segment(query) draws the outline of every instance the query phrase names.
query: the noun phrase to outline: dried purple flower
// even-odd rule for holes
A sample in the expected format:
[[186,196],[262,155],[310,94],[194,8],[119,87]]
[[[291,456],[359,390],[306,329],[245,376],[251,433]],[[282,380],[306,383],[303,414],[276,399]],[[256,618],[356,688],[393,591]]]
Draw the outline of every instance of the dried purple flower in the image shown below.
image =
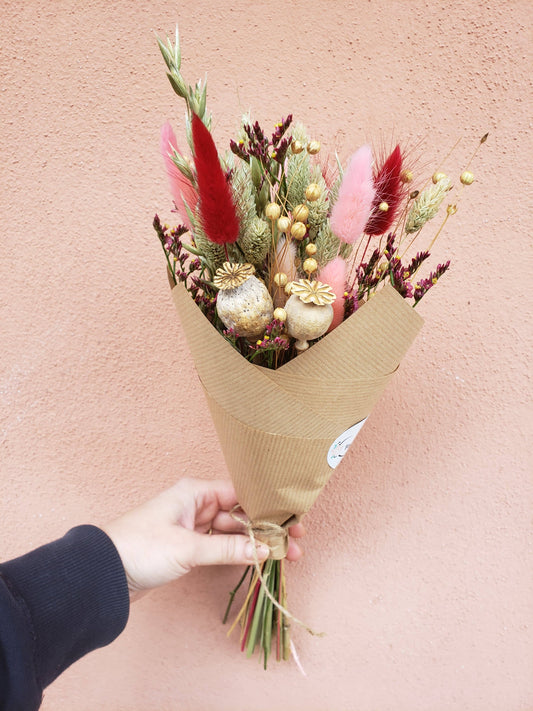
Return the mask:
[[448,269],[450,265],[449,259],[446,263],[438,265],[434,272],[431,272],[428,278],[420,280],[416,285],[413,295],[415,306],[430,289],[436,284],[438,280]]

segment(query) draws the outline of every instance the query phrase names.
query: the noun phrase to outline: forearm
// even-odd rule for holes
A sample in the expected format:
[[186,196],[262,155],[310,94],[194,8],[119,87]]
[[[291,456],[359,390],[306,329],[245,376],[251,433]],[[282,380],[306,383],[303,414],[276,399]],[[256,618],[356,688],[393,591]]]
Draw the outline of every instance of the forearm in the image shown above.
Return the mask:
[[5,711],[22,708],[31,711],[39,706],[43,689],[76,660],[95,649],[109,644],[125,627],[129,612],[129,595],[123,565],[113,543],[104,532],[94,526],[80,526],[69,531],[63,538],[41,547],[21,557],[0,565],[0,707]]

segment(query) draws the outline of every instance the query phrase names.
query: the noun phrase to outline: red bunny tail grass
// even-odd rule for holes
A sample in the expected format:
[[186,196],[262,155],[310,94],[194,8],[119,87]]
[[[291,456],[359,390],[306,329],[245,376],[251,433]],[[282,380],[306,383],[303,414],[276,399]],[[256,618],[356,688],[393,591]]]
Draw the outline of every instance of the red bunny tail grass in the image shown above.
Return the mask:
[[213,242],[221,245],[235,242],[239,235],[239,223],[230,187],[227,181],[219,160],[218,153],[210,132],[198,116],[193,113],[192,122],[192,131],[199,198],[199,208],[202,227],[207,237]]
[[371,215],[365,227],[365,234],[376,236],[383,234],[389,230],[397,215],[398,208],[404,193],[404,186],[401,179],[403,157],[398,144],[383,164],[374,174],[374,185],[376,192],[373,203]]

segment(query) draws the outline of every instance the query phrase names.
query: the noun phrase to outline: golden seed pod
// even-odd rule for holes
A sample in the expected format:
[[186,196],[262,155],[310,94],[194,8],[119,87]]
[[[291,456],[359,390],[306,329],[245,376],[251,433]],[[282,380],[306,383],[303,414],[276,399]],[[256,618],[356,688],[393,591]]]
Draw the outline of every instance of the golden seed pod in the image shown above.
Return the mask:
[[300,204],[294,208],[292,212],[292,216],[295,221],[300,222],[306,222],[309,214],[309,210],[306,205]]
[[387,212],[389,210],[389,206],[387,202],[384,201],[379,204],[379,208],[378,209],[383,212]]
[[283,287],[287,284],[288,280],[287,274],[286,274],[282,272],[279,272],[274,275],[274,283],[278,286]]
[[307,150],[309,154],[313,155],[317,154],[320,150],[321,149],[321,145],[319,141],[318,141],[312,140],[314,141],[310,141],[307,145]]
[[268,203],[265,208],[265,213],[266,217],[272,221],[278,220],[280,216],[281,212],[281,207],[276,203]]
[[447,214],[451,216],[452,215],[454,215],[457,211],[457,206],[451,204],[447,206]]
[[241,264],[239,263],[232,263],[228,261],[223,263],[222,267],[217,270],[213,279],[215,286],[220,290],[234,289],[245,283],[255,272],[254,266],[248,263]]
[[273,315],[274,319],[284,322],[287,320],[287,314],[284,308],[279,307],[274,310]]
[[309,202],[313,202],[319,199],[321,195],[321,190],[320,186],[316,183],[310,183],[307,187],[305,193],[305,197]]
[[446,174],[442,172],[435,172],[432,177],[432,181],[435,185],[436,184],[440,181],[447,178]]
[[318,264],[316,259],[310,257],[306,259],[305,259],[303,263],[303,269],[307,274],[311,274],[318,270]]
[[314,255],[317,251],[317,247],[315,243],[310,243],[306,245],[305,250],[307,255],[310,256]]
[[303,146],[301,142],[297,140],[294,140],[291,144],[291,150],[293,154],[298,154],[302,152],[303,150]]
[[336,296],[330,286],[317,280],[311,281],[307,279],[299,279],[293,283],[292,294],[296,294],[302,302],[306,304],[313,303],[320,306],[331,304],[336,300]]
[[289,230],[291,223],[290,219],[285,216],[281,216],[277,221],[277,226],[279,231],[285,233]]
[[293,223],[290,232],[292,237],[300,242],[305,236],[307,231],[306,225],[302,222],[298,221]]
[[413,178],[413,174],[411,170],[405,169],[403,171],[402,169],[400,176],[400,180],[404,183],[408,183],[412,182]]
[[465,185],[471,185],[474,181],[474,174],[469,171],[465,171],[461,174],[460,179],[461,183]]
[[293,283],[292,281],[287,283],[284,289],[286,295],[290,296],[292,293],[292,287]]

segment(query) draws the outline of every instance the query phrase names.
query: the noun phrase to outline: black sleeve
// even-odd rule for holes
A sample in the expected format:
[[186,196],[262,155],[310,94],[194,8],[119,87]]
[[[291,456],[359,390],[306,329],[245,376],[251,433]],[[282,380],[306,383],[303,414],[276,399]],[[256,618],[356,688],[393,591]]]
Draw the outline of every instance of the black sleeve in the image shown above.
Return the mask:
[[129,614],[129,596],[125,572],[116,548],[104,532],[93,526],[79,526],[69,531],[63,538],[39,548],[23,556],[0,565],[0,710],[5,711],[34,711],[41,703],[43,689],[70,665],[84,655],[113,641],[124,630]]

